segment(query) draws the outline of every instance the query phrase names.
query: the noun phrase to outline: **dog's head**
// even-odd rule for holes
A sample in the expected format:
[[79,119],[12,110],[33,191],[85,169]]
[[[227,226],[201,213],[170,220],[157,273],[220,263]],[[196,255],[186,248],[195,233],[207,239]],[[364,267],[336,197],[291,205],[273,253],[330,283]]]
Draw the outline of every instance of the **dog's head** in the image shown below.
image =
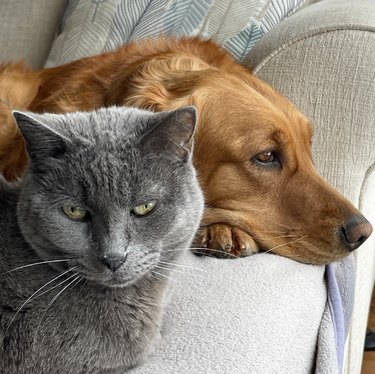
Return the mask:
[[205,76],[205,87],[214,82],[209,89],[202,89],[201,95],[195,95],[200,114],[201,123],[196,142],[195,159],[202,187],[205,192],[207,206],[204,223],[226,222],[249,233],[262,249],[305,262],[314,263],[326,263],[341,258],[361,245],[371,233],[372,227],[354,206],[319,176],[313,164],[311,153],[312,128],[309,122],[289,101],[263,82],[254,78],[252,86],[235,80],[230,85],[227,79],[208,80]]
[[313,164],[311,153],[312,128],[308,120],[285,98],[264,82],[247,73],[235,75],[214,69],[205,68],[200,71],[175,72],[171,71],[164,77],[160,74],[144,79],[139,73],[133,83],[134,90],[127,93],[127,104],[159,110],[173,109],[186,105],[194,105],[198,108],[199,122],[196,138],[194,155],[201,186],[205,194],[206,206],[203,224],[224,223],[240,228],[252,236],[259,248],[307,263],[321,264],[340,259],[361,245],[372,232],[372,227],[354,206],[319,176]]

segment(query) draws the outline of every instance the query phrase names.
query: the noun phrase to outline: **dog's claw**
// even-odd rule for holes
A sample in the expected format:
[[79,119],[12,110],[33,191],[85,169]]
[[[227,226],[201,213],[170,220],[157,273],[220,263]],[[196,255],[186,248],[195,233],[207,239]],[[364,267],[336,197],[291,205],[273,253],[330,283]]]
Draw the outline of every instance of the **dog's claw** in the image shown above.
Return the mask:
[[219,223],[200,228],[194,242],[194,253],[223,258],[229,258],[246,257],[258,252],[258,246],[249,234],[246,233],[240,229],[232,227],[228,225]]

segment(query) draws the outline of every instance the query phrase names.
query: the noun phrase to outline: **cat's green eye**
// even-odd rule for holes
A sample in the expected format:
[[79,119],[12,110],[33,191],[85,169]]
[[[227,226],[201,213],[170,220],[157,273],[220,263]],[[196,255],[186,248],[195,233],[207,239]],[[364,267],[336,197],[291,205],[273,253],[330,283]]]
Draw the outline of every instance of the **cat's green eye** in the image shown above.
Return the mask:
[[156,204],[156,203],[151,201],[144,204],[139,205],[134,208],[133,207],[132,213],[133,213],[138,216],[144,216],[150,213],[154,208]]
[[68,217],[68,218],[74,221],[80,221],[84,220],[87,216],[88,214],[87,210],[81,207],[77,206],[66,205],[63,207],[63,211]]

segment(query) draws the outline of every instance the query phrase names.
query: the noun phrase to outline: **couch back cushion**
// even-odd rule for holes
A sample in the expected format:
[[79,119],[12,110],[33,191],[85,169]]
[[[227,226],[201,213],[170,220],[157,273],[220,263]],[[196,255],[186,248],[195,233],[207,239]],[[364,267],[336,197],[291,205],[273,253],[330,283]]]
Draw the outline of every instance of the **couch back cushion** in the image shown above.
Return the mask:
[[34,0],[30,1],[20,0],[10,0],[12,1],[0,0],[0,62],[23,59],[33,67],[41,67],[45,62],[49,53],[52,42],[55,38],[60,20],[65,8],[66,0]]
[[123,0],[68,0],[68,4],[63,21],[62,33],[57,37],[47,64],[49,66],[57,65],[87,56],[111,50],[130,41],[148,38],[155,38],[161,35],[172,36],[194,36],[199,35],[205,38],[211,38],[229,51],[236,58],[241,61],[260,37],[274,27],[282,20],[295,12],[310,0],[139,0],[135,1]]

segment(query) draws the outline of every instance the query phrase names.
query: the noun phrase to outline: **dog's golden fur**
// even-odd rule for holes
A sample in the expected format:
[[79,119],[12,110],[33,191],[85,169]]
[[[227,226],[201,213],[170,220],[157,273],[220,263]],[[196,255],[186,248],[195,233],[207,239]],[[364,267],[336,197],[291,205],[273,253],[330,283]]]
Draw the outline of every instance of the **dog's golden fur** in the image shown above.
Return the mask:
[[[38,112],[46,111],[59,112],[86,110],[108,105],[126,105],[155,110],[169,110],[191,105],[198,107],[199,123],[195,141],[194,160],[206,201],[205,213],[197,245],[225,251],[237,255],[248,254],[262,249],[305,262],[319,264],[342,258],[348,253],[340,237],[340,229],[351,217],[360,215],[356,208],[323,180],[315,170],[310,153],[311,127],[307,119],[285,98],[264,82],[251,75],[250,71],[235,61],[212,42],[195,39],[176,40],[162,39],[130,44],[112,52],[83,59],[55,68],[33,71],[21,64],[5,65],[0,76],[0,98],[12,108],[23,108]],[[0,109],[4,116],[0,125],[0,171],[9,179],[19,176],[26,166],[23,142],[14,122],[3,105]],[[281,164],[264,165],[256,162],[255,157],[265,151],[271,151],[276,154]]]
[[13,117],[9,109],[23,108],[27,108],[37,93],[39,88],[39,81],[35,79],[34,74],[30,74],[30,70],[22,62],[0,65],[0,159],[0,172],[9,180],[13,180],[21,174],[25,166],[27,159],[23,146],[23,142],[22,137],[15,125]]

